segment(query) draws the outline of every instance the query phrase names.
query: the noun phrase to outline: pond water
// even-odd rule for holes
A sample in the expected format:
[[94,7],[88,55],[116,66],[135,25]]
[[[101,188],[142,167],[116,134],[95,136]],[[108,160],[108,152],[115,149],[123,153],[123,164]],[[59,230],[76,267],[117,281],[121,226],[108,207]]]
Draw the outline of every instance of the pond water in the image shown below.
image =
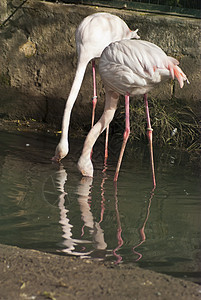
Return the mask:
[[57,143],[57,138],[36,133],[12,133],[0,132],[1,141],[0,152],[0,243],[14,245],[24,248],[30,248],[65,255],[74,255],[82,257],[103,260],[118,264],[122,263],[134,265],[194,281],[200,283],[200,262],[201,255],[200,246],[201,220],[200,216],[201,208],[200,198],[201,190],[198,167],[192,164],[187,154],[174,151],[166,152],[155,148],[155,156],[157,188],[153,192],[148,147],[144,146],[134,150],[127,148],[120,173],[117,187],[114,186],[113,178],[116,165],[117,155],[114,149],[119,147],[115,141],[111,141],[108,163],[104,170],[103,165],[103,157],[104,147],[102,142],[98,142],[94,150],[94,178],[82,178],[77,169],[76,164],[82,148],[83,140],[72,140],[70,152],[60,165],[50,161]]

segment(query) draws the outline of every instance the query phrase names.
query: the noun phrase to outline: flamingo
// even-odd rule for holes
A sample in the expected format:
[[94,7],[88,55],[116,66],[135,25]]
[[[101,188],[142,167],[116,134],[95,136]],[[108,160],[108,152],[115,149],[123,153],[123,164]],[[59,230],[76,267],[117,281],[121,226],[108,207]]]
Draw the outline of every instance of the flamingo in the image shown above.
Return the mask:
[[129,114],[129,96],[144,95],[145,106],[148,126],[147,133],[149,141],[152,171],[153,186],[156,187],[152,143],[152,130],[150,119],[147,97],[147,93],[160,83],[170,78],[176,77],[181,89],[183,86],[185,81],[189,82],[186,76],[178,66],[179,62],[174,58],[167,56],[163,50],[155,44],[141,40],[122,40],[122,41],[111,43],[102,53],[99,64],[99,71],[105,86],[106,97],[104,111],[100,119],[93,127],[88,134],[86,138],[81,156],[78,162],[78,168],[81,172],[83,176],[93,177],[93,166],[90,155],[92,148],[98,137],[110,123],[114,116],[120,94],[125,96],[125,128],[122,146],[119,157],[114,178],[115,183],[117,181],[122,160],[126,144],[130,133]]
[[77,68],[75,76],[68,99],[67,98],[66,106],[64,112],[62,124],[62,131],[60,141],[55,150],[55,156],[51,159],[54,161],[59,161],[65,157],[68,153],[69,149],[68,140],[68,134],[70,118],[72,109],[75,102],[81,86],[87,65],[92,59],[94,94],[93,101],[92,124],[93,128],[95,109],[97,98],[96,92],[95,73],[95,64],[93,59],[101,56],[101,54],[105,47],[109,45],[112,42],[124,39],[140,38],[137,34],[137,30],[131,31],[127,25],[123,20],[116,16],[108,13],[96,13],[86,17],[80,24],[77,29],[75,35],[78,58]]

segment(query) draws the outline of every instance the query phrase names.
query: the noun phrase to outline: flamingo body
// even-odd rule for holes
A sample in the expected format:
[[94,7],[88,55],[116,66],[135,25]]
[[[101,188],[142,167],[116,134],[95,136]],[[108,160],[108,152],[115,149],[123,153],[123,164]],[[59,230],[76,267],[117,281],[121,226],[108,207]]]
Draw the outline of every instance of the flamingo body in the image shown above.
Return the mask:
[[156,186],[153,160],[152,141],[152,131],[149,114],[146,93],[148,92],[161,82],[170,78],[176,77],[178,80],[181,88],[183,87],[184,81],[188,81],[187,77],[178,66],[179,62],[175,59],[166,55],[164,51],[153,43],[139,40],[124,40],[113,43],[106,47],[101,56],[99,64],[99,71],[102,79],[105,85],[106,95],[105,106],[103,114],[99,120],[90,131],[85,141],[81,157],[78,162],[78,167],[83,176],[93,176],[93,166],[90,155],[93,146],[98,137],[105,129],[113,119],[119,97],[120,94],[125,95],[126,123],[122,147],[120,154],[114,179],[114,181],[117,181],[119,171],[125,147],[130,133],[129,116],[129,96],[144,94],[148,128],[148,136],[150,144],[150,148],[152,167],[153,183],[154,187]]
[[180,83],[180,87],[183,87],[183,81],[187,80],[185,75],[178,66],[179,62],[175,59],[166,55],[164,51],[155,44],[141,40],[125,40],[117,43],[113,43],[103,51],[99,65],[99,72],[105,84],[112,90],[124,95],[127,93],[131,96],[148,93],[152,89],[159,83],[172,77],[174,80],[174,75],[181,74],[178,79]]
[[65,157],[68,153],[69,149],[68,140],[68,134],[70,118],[72,109],[75,102],[81,86],[86,69],[87,65],[90,60],[100,56],[105,47],[109,45],[112,42],[124,39],[139,38],[137,31],[131,31],[127,25],[123,20],[116,16],[108,13],[97,13],[91,15],[87,17],[81,22],[76,31],[76,44],[78,59],[77,68],[75,76],[69,96],[66,105],[64,112],[62,124],[62,132],[60,141],[55,151],[55,156],[51,159],[58,162]]
[[137,34],[137,30],[132,32],[127,25],[123,20],[116,16],[108,13],[95,13],[85,18],[80,24],[76,31],[76,45],[78,57],[82,60],[83,58],[86,62],[87,65],[89,61],[94,58],[100,57],[104,49],[112,42],[119,41],[124,39],[139,38]]

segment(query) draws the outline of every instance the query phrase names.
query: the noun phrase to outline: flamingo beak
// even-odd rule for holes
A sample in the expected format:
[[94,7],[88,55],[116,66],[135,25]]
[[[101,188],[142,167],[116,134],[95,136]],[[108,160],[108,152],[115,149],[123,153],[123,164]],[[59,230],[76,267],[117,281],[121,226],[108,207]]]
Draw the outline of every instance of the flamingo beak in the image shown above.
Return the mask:
[[59,163],[61,160],[60,154],[59,156],[58,154],[56,155],[55,156],[51,158],[51,161]]

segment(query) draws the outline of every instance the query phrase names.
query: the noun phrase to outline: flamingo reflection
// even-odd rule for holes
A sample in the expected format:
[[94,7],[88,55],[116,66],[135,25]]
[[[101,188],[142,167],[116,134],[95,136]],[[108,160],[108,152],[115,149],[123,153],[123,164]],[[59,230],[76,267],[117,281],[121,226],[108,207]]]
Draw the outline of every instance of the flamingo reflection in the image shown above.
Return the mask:
[[[117,254],[117,251],[121,248],[123,244],[123,240],[121,235],[122,231],[121,223],[120,218],[118,207],[117,188],[117,183],[114,183],[115,199],[115,207],[117,222],[118,227],[117,230],[117,236],[118,246],[114,249],[112,250],[113,254],[116,258],[115,264],[117,264],[121,262],[122,260],[122,256],[119,254]],[[103,172],[102,170],[103,176],[103,178],[101,184],[101,199],[102,197],[101,206],[101,218],[99,223],[101,223],[103,219],[103,216],[105,208],[105,190],[104,185],[106,181],[108,178],[106,173],[107,169],[107,158],[105,158]]]
[[122,261],[122,257],[121,255],[116,253],[122,246],[123,244],[123,240],[121,234],[122,234],[122,230],[120,218],[118,207],[117,189],[117,184],[115,181],[114,185],[115,189],[115,206],[117,221],[118,228],[117,229],[117,235],[118,245],[113,251],[114,256],[118,259],[116,260],[115,264],[121,263],[120,262]]
[[[77,190],[78,198],[78,202],[80,207],[81,217],[84,223],[84,227],[88,227],[90,230],[90,234],[92,237],[92,241],[84,239],[76,239],[72,237],[72,230],[73,226],[70,222],[68,216],[69,211],[65,206],[65,197],[67,194],[64,187],[67,180],[67,174],[65,170],[61,164],[60,170],[56,171],[56,188],[60,193],[58,206],[60,210],[60,220],[59,222],[62,226],[63,235],[62,236],[64,239],[63,243],[64,249],[61,250],[62,252],[73,255],[80,256],[83,258],[89,256],[95,249],[102,250],[106,249],[107,245],[104,240],[104,235],[103,231],[100,226],[99,223],[95,222],[89,204],[91,188],[93,180],[92,178],[82,178],[78,186]],[[88,251],[84,252],[85,248],[83,247],[82,251],[75,251],[76,247],[80,244],[93,244],[93,250]],[[84,231],[82,235],[84,235]]]
[[93,180],[93,178],[85,177],[83,177],[80,182],[77,189],[78,199],[79,204],[83,222],[84,222],[84,226],[86,226],[91,229],[91,233],[93,240],[93,245],[95,249],[99,250],[103,250],[107,248],[107,245],[104,240],[104,233],[102,229],[101,228],[99,223],[94,221],[93,215],[91,211],[89,201],[90,203],[91,198],[90,194]]
[[139,231],[140,232],[141,240],[137,245],[133,247],[133,253],[139,256],[138,257],[136,260],[137,261],[138,261],[142,258],[142,254],[136,251],[135,249],[139,247],[145,242],[146,238],[145,231],[145,227],[149,217],[150,213],[150,211],[152,200],[154,196],[154,192],[155,188],[153,188],[151,192],[150,197],[148,201],[147,211],[145,219],[141,228]]
[[105,182],[107,179],[108,178],[106,173],[107,167],[107,157],[105,157],[104,167],[102,171],[103,176],[101,184],[101,211],[99,225],[103,220],[103,219],[105,208],[105,200],[106,202],[105,195],[105,190],[104,186]]
[[[71,255],[78,256],[82,258],[92,257],[101,258],[105,256],[109,256],[112,254],[115,259],[114,264],[120,264],[123,260],[120,250],[124,244],[122,236],[122,227],[118,205],[118,197],[117,184],[114,185],[114,205],[116,216],[117,227],[116,232],[116,246],[113,245],[112,249],[107,249],[107,244],[104,238],[104,232],[102,228],[103,224],[106,205],[105,184],[108,179],[107,170],[107,164],[105,164],[102,173],[102,180],[100,186],[101,205],[100,212],[100,216],[98,221],[96,221],[91,208],[92,198],[93,178],[87,177],[83,177],[79,182],[76,189],[77,199],[79,207],[80,217],[83,223],[81,227],[80,235],[75,238],[75,224],[72,224],[72,220],[69,216],[70,210],[66,204],[67,200],[67,174],[65,169],[61,164],[59,170],[52,176],[48,177],[48,183],[46,186],[45,193],[51,200],[54,194],[54,202],[59,209],[59,223],[62,229],[62,249],[58,251]],[[141,241],[136,246],[132,247],[133,253],[139,257],[135,260],[137,261],[142,258],[142,254],[135,250],[144,243],[146,239],[145,231],[145,227],[149,217],[151,204],[152,199],[154,195],[154,190],[153,190],[150,197],[147,209],[146,217],[140,230]],[[53,191],[48,190],[48,186],[53,187]],[[55,200],[55,191],[57,195]]]
[[81,240],[72,238],[72,229],[73,225],[71,225],[67,215],[69,211],[69,210],[65,208],[65,197],[67,194],[65,191],[64,186],[67,180],[67,174],[65,170],[62,165],[60,170],[56,172],[56,186],[57,190],[61,193],[59,196],[59,201],[58,206],[60,210],[60,220],[59,222],[62,226],[63,235],[61,236],[64,238],[63,245],[65,248],[61,251],[70,254],[81,256],[85,256],[90,254],[92,252],[91,251],[84,253],[74,251],[76,246],[81,243],[91,243],[90,241],[86,240]]

